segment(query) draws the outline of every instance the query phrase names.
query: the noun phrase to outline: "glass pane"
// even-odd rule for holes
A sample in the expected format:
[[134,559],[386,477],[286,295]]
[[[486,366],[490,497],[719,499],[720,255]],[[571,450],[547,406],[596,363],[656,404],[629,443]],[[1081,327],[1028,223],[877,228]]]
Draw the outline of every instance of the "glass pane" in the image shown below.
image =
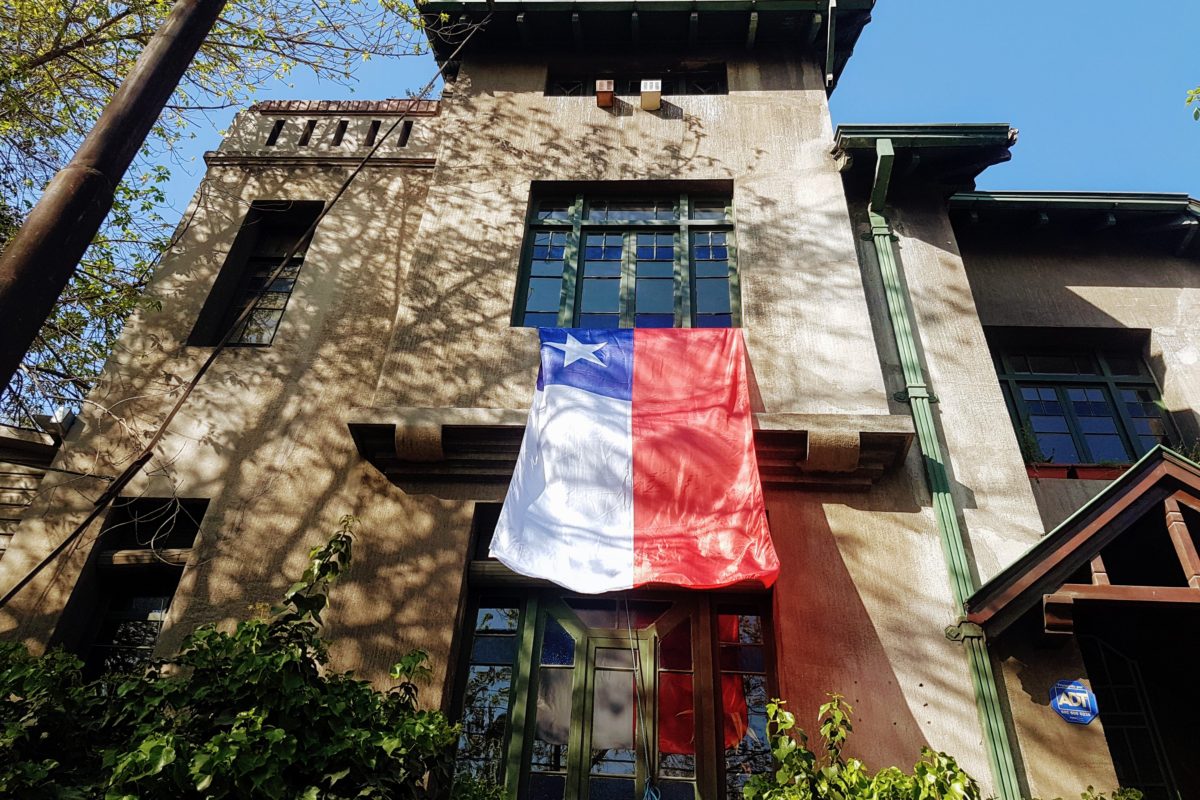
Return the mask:
[[638,278],[661,278],[672,279],[674,271],[674,266],[672,261],[638,261],[636,267],[636,274]]
[[668,602],[638,600],[629,602],[606,599],[569,598],[565,603],[574,611],[584,625],[590,628],[613,629],[622,631],[629,627],[638,630],[646,628],[661,616],[672,605]]
[[720,650],[721,669],[729,671],[750,672],[765,672],[765,662],[762,646],[739,646],[723,645]]
[[1145,374],[1140,358],[1108,355],[1106,359],[1110,372],[1115,375],[1126,376],[1137,376]]
[[1047,461],[1058,463],[1076,463],[1080,461],[1072,438],[1067,434],[1049,434],[1039,433],[1035,436],[1042,455]]
[[635,327],[644,328],[670,328],[674,327],[674,314],[637,314],[635,317]]
[[559,199],[555,200],[544,200],[539,202],[537,211],[535,215],[536,219],[541,220],[568,220],[571,201],[564,199]]
[[695,722],[693,684],[693,676],[689,673],[659,673],[659,723],[658,738],[659,750],[663,757],[660,767],[662,774],[675,777],[691,777],[695,772]]
[[546,278],[530,277],[526,306],[527,311],[536,312],[557,312],[560,306],[561,292],[561,278]]
[[554,617],[547,617],[545,623],[541,664],[546,665],[572,665],[574,660],[575,641]]
[[588,794],[589,800],[635,800],[635,783],[632,779],[597,778],[593,777],[589,779],[589,790]]
[[595,663],[597,667],[633,669],[635,665],[635,657],[632,650],[621,648],[598,648],[596,652]]
[[615,329],[620,327],[620,318],[618,314],[591,314],[585,313],[580,315],[579,319],[578,326],[584,328],[594,328]]
[[692,201],[692,218],[699,220],[725,220],[727,216],[726,212],[727,200],[721,199],[702,199]]
[[752,774],[766,772],[772,768],[772,758],[767,741],[765,706],[767,699],[766,676],[725,674],[722,677],[722,697],[726,774],[726,797],[730,800],[740,800],[742,788]]
[[619,299],[620,281],[611,279],[595,279],[584,281],[581,307],[583,312],[617,312],[619,308]]
[[696,261],[694,272],[696,278],[726,278],[729,274],[729,263],[725,260],[709,260],[705,261]]
[[562,800],[565,792],[566,778],[562,775],[555,775],[534,773],[530,776],[529,787],[529,800]]
[[650,313],[673,313],[674,301],[673,281],[669,279],[647,279],[639,278],[636,283],[636,311]]
[[719,315],[701,315],[697,316],[695,323],[697,327],[706,328],[725,328],[732,327],[733,323],[731,314],[721,314]]
[[730,306],[729,285],[727,280],[717,279],[696,280],[696,310],[700,313],[723,313],[728,314],[731,310]]
[[502,747],[507,717],[508,702],[512,671],[510,667],[488,666],[473,666],[469,669],[461,722],[462,728],[457,747],[456,774],[468,774],[483,780],[498,781],[503,756]]
[[1039,415],[1030,417],[1030,423],[1033,430],[1039,433],[1066,433],[1068,429],[1067,423],[1065,417],[1059,416],[1045,416]]
[[539,312],[535,313],[528,313],[524,316],[523,325],[526,327],[557,327],[557,313],[548,313]]
[[694,784],[676,781],[665,781],[658,784],[661,800],[695,800],[696,796]]
[[566,771],[572,706],[572,669],[548,668],[539,672],[538,694],[536,714],[535,737],[531,761],[531,769],[536,772],[559,772]]
[[1030,354],[1028,358],[1030,372],[1046,374],[1076,374],[1078,366],[1084,366],[1087,373],[1092,371],[1086,368],[1086,362],[1082,364],[1078,363],[1075,357],[1071,355],[1060,355]]
[[531,276],[546,276],[550,277],[561,278],[564,265],[561,260],[541,260],[536,258],[531,262],[530,269]]
[[659,646],[659,669],[680,670],[690,670],[692,666],[691,626],[686,620],[660,639]]
[[235,335],[232,340],[234,343],[245,344],[270,344],[282,316],[283,311],[255,310],[245,322],[240,333]]
[[630,672],[599,669],[595,672],[593,701],[591,774],[635,774],[634,743],[635,720],[634,685],[634,673]]
[[754,615],[723,613],[718,615],[718,627],[719,641],[723,643],[763,644],[762,616]]
[[1085,435],[1085,439],[1093,462],[1111,462],[1124,463],[1129,461],[1129,456],[1121,439],[1117,436],[1107,436]]
[[477,612],[476,631],[507,631],[516,633],[519,618],[519,613],[516,608],[494,607],[481,607]]
[[472,649],[471,662],[482,664],[512,664],[515,658],[516,646],[516,636],[476,636]]
[[610,261],[600,260],[589,260],[584,263],[584,267],[583,274],[585,278],[593,279],[608,278],[619,278],[621,274],[621,262],[619,258]]

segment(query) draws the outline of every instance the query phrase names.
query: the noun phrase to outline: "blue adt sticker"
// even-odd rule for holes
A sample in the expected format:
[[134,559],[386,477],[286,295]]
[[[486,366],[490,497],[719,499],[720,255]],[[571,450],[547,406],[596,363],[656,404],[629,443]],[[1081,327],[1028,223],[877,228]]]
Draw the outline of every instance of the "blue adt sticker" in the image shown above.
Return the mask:
[[1078,681],[1060,680],[1054,684],[1050,691],[1050,706],[1061,717],[1069,723],[1086,725],[1098,716],[1098,708],[1095,695],[1083,684]]

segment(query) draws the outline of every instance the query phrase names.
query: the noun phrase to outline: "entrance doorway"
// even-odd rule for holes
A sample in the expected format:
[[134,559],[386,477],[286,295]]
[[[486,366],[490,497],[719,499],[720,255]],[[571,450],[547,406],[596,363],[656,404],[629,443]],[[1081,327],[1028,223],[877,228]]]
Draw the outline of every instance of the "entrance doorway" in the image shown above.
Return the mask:
[[1097,699],[1101,719],[1120,786],[1142,790],[1146,800],[1177,800],[1200,797],[1200,730],[1194,710],[1198,693],[1196,664],[1200,664],[1200,610],[1190,607],[1096,605],[1077,621],[1078,641]]

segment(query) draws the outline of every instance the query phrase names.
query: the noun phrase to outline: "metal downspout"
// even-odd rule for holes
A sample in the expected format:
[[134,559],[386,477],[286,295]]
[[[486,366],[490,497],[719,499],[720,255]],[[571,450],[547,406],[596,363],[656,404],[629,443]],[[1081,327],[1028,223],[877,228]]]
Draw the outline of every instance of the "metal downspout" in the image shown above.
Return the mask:
[[[892,230],[883,210],[894,159],[892,140],[884,138],[876,141],[877,161],[875,179],[868,214],[888,311],[906,386],[906,399],[910,406],[956,604],[962,610],[966,600],[976,588],[958,519],[958,510],[953,499],[932,410],[932,401],[917,349],[915,325],[911,314],[900,261],[894,247]],[[989,654],[981,631],[964,625],[950,629],[966,648],[976,701],[996,789],[1003,800],[1020,800],[1021,792],[1011,744]]]

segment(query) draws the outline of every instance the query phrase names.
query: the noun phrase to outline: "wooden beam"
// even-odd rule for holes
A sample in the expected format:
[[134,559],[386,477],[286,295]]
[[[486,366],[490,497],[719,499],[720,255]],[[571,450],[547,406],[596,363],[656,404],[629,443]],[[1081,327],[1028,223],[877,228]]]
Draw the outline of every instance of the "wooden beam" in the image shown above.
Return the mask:
[[571,18],[571,22],[574,45],[576,50],[582,50],[584,42],[583,38],[581,18],[579,12],[572,12]]
[[698,35],[699,15],[697,11],[692,11],[689,16],[689,26],[688,37],[689,47],[693,48],[697,45],[698,39]]
[[750,12],[746,43],[746,48],[751,51],[755,47],[759,18],[757,10]]
[[635,45],[640,45],[640,22],[639,13],[635,10],[631,12],[630,19],[630,26],[632,43]]
[[1105,565],[1101,556],[1098,554],[1092,559],[1090,564],[1093,582],[1093,585],[1110,585],[1110,583]]
[[1165,514],[1168,532],[1180,562],[1189,587],[1200,588],[1200,559],[1193,539],[1185,521],[1176,495],[1165,499]]
[[1104,602],[1135,603],[1153,606],[1159,605],[1200,604],[1200,590],[1193,588],[1175,587],[1098,585],[1066,584],[1058,591],[1043,596],[1043,615],[1045,632],[1053,634],[1070,634],[1074,632],[1075,609],[1079,602]]

